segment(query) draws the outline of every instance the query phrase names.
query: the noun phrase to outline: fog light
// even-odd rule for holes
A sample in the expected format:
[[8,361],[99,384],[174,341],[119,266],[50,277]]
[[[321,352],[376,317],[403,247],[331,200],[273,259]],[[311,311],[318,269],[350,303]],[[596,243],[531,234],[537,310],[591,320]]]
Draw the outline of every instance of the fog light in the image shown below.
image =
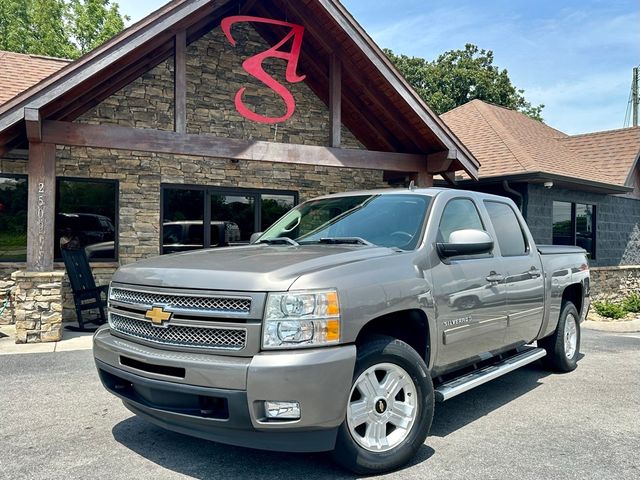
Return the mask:
[[269,419],[277,419],[296,420],[300,418],[300,406],[298,402],[267,401],[265,401],[264,404],[266,417]]

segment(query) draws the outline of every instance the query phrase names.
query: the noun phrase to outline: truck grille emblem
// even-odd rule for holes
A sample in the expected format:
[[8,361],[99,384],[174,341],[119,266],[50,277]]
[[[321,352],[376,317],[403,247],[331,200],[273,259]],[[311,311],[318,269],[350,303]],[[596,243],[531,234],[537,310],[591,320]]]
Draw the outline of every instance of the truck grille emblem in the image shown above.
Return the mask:
[[172,312],[166,312],[163,307],[159,306],[155,306],[150,310],[145,313],[145,318],[151,321],[154,325],[159,326],[163,326],[164,323],[170,320],[172,316]]

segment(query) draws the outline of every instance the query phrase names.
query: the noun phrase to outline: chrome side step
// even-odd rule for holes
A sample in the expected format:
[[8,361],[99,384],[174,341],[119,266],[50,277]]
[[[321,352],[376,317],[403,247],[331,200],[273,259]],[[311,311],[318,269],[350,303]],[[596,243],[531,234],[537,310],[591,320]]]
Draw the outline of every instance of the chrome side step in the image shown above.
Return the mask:
[[544,357],[546,353],[545,349],[533,347],[506,359],[498,363],[448,381],[438,386],[435,390],[435,399],[439,402],[443,402],[467,391],[535,361],[540,358]]

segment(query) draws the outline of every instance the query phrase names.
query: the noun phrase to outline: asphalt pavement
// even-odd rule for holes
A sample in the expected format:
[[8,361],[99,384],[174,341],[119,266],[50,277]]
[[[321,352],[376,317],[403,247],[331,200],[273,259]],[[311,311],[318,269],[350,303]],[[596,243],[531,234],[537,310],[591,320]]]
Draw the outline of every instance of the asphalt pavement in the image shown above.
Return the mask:
[[[379,478],[412,479],[633,479],[640,479],[640,334],[614,334],[583,329],[582,358],[576,371],[569,374],[551,374],[535,363],[437,406],[431,434],[413,463],[405,469]],[[83,351],[0,356],[0,479],[174,479],[185,478],[208,479],[332,479],[353,477],[334,465],[326,454],[292,454],[265,452],[217,444],[165,431],[135,417],[101,387],[94,368],[91,351]]]

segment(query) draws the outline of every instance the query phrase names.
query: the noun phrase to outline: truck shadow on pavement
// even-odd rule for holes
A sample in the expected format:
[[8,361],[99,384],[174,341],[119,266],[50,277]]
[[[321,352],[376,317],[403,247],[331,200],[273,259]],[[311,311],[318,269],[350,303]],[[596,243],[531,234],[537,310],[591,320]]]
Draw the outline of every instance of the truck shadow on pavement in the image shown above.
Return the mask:
[[542,366],[541,362],[536,362],[464,393],[443,403],[436,403],[433,423],[430,432],[429,436],[445,437],[450,434],[526,394],[541,386],[539,380],[553,374]]
[[[112,432],[115,440],[125,447],[159,466],[178,473],[200,479],[275,478],[282,480],[291,478],[320,479],[351,479],[355,477],[334,464],[328,454],[299,454],[271,452],[224,445],[179,434],[162,429],[137,417],[132,416],[114,426]],[[542,385],[539,380],[551,374],[537,362],[441,404],[436,404],[435,415],[430,436],[444,437]],[[423,445],[414,459],[406,468],[410,468],[429,459],[435,452],[430,446]]]

